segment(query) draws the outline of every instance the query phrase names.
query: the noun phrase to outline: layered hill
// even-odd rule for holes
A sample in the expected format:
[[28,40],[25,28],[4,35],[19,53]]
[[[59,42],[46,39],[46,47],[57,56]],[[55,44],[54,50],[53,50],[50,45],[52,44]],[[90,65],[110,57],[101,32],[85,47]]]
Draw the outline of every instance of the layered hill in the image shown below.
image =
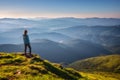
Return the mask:
[[98,25],[100,26],[96,25],[98,26],[74,26],[67,28],[55,30],[55,32],[65,34],[63,35],[71,36],[69,37],[80,39],[89,41],[95,43],[99,44],[103,46],[110,51],[114,53],[120,53],[120,25],[112,26],[102,26]]
[[104,71],[111,72],[120,73],[120,55],[116,54],[117,55],[113,54],[115,55],[107,55],[95,57],[85,59],[78,61],[75,62],[69,65],[69,67],[71,67],[77,70],[83,70],[98,71]]
[[41,56],[35,55],[31,58],[27,58],[21,53],[0,53],[0,80],[84,80],[86,79],[82,77],[79,72],[69,68],[65,68],[60,65],[61,64],[52,63],[46,60],[43,60],[39,57]]
[[[65,64],[71,63],[78,60],[91,57],[100,55],[105,53],[106,54],[111,54],[111,52],[107,51],[109,50],[104,49],[104,47],[100,45],[93,43],[92,43],[88,41],[76,39],[77,40],[70,40],[63,44],[64,43],[58,43],[50,40],[44,39],[39,39],[41,40],[37,40],[36,42],[31,43],[32,48],[32,52],[35,53],[36,53],[40,54],[42,58],[47,59],[47,60],[59,63],[67,63]],[[1,44],[0,47],[0,52],[22,52],[24,49],[23,50],[24,46],[23,44]]]
[[77,61],[69,65],[68,67],[73,68],[80,71],[82,76],[86,76],[89,77],[90,80],[120,80],[120,55],[116,55],[118,54],[114,55],[106,55],[102,56],[94,57],[89,58]]

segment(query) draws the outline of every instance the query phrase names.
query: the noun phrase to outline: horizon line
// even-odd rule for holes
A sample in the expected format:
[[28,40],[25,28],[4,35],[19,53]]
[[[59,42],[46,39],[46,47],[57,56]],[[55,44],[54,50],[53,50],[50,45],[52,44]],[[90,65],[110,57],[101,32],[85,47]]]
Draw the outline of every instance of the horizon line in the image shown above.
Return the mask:
[[0,17],[0,19],[8,18],[11,19],[9,18],[18,19],[38,19],[36,18],[41,19],[39,18],[44,19],[49,19],[62,18],[79,18],[83,19],[92,18],[113,18],[120,19],[120,17],[74,17],[70,16],[72,17]]

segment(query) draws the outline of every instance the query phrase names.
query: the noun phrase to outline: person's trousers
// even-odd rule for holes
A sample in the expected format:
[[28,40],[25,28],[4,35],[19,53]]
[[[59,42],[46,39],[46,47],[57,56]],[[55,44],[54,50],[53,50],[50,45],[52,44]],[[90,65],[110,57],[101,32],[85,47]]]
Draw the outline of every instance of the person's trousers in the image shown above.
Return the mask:
[[31,45],[29,44],[24,44],[24,51],[26,55],[27,49],[28,47],[29,49],[29,54],[31,54]]

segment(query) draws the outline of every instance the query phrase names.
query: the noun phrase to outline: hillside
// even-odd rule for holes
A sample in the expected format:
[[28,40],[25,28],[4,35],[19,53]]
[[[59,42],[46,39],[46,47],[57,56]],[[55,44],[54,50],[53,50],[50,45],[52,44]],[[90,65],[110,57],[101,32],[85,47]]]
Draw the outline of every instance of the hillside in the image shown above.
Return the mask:
[[24,57],[22,53],[5,53],[1,52],[0,55],[0,80],[119,80],[120,78],[120,74],[116,73],[108,72],[95,72],[97,71],[87,72],[81,71],[79,72],[71,68],[65,68],[63,67],[59,64],[50,62],[46,60],[42,60],[40,57],[40,56],[34,54],[34,57],[30,58],[28,58]]
[[84,70],[82,69],[91,70],[96,70],[100,71],[98,70],[102,71],[115,72],[120,73],[120,55],[115,54],[113,55],[109,55],[94,57],[85,59],[78,61],[75,62],[69,65],[69,67],[71,67],[77,70]]
[[69,65],[68,67],[73,68],[81,72],[82,77],[83,75],[89,77],[90,79],[92,78],[94,80],[120,80],[120,55],[116,55],[118,54],[114,55],[107,55],[89,58],[77,61]]
[[34,57],[30,58],[28,58],[24,57],[24,55],[20,53],[5,53],[1,52],[0,55],[0,80],[34,80],[32,79],[37,80],[84,80],[86,79],[82,77],[79,72],[69,68],[63,68],[60,64],[52,63],[46,60],[42,60],[39,55],[34,55]]

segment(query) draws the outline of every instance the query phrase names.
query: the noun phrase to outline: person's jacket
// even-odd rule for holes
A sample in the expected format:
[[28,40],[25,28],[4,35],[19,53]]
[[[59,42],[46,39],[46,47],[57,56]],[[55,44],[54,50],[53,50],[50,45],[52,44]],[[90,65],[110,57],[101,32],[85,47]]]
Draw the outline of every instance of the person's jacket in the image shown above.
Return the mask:
[[28,35],[23,35],[24,44],[29,44],[30,43]]

